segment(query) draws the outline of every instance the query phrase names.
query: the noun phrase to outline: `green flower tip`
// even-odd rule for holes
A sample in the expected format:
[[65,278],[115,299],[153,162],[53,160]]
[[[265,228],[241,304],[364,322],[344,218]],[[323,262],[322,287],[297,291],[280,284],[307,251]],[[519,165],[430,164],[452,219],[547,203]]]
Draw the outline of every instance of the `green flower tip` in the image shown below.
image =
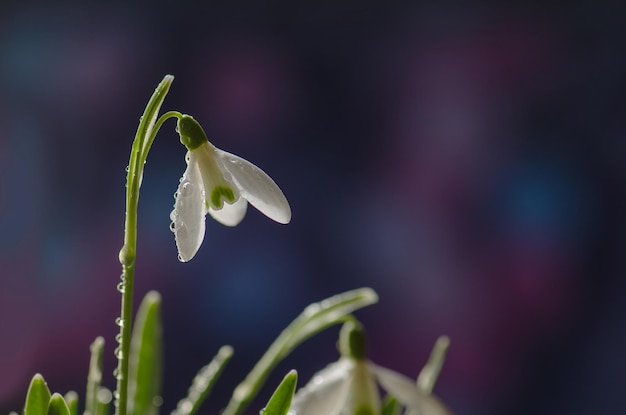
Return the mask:
[[210,199],[211,201],[211,205],[216,209],[221,209],[223,205],[223,197],[227,202],[232,204],[235,200],[235,195],[233,189],[229,187],[223,186],[217,186],[212,190]]
[[208,141],[206,134],[198,122],[190,115],[182,115],[178,120],[176,129],[180,136],[181,143],[187,147],[191,151],[197,148]]
[[348,321],[342,326],[339,339],[339,351],[342,356],[351,358],[357,360],[365,360],[367,357],[367,342],[365,332],[363,326],[359,323],[355,321]]

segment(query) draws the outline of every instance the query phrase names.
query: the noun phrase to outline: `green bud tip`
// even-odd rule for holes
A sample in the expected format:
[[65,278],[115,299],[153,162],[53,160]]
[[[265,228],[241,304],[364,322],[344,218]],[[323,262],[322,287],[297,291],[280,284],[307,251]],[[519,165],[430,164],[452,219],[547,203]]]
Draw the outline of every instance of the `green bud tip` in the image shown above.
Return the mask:
[[187,147],[191,151],[197,148],[208,141],[206,134],[198,122],[190,115],[183,115],[178,118],[176,129],[180,136],[181,143]]
[[341,329],[339,339],[339,351],[342,356],[358,360],[363,360],[367,358],[367,342],[365,332],[363,326],[358,322],[352,321],[344,323]]

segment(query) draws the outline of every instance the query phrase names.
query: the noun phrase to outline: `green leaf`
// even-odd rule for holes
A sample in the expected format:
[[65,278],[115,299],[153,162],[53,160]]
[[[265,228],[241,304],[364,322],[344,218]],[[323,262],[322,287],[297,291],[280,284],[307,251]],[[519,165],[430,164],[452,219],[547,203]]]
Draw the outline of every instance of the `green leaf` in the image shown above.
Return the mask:
[[85,402],[85,415],[97,415],[97,411],[96,407],[97,401],[97,393],[100,387],[102,379],[102,363],[104,347],[104,338],[99,336],[93,342],[90,347],[91,355],[87,383]]
[[289,353],[298,345],[315,334],[333,325],[344,322],[346,316],[356,310],[375,303],[378,301],[378,295],[371,288],[360,288],[336,295],[320,302],[309,305],[281,334],[277,340],[277,342],[284,336],[286,341],[283,347],[282,358]]
[[236,388],[228,405],[222,415],[237,415],[242,413],[250,402],[256,395],[273,368],[297,346],[304,341],[315,334],[335,324],[341,323],[349,319],[349,314],[358,309],[378,302],[378,295],[371,288],[361,288],[336,295],[320,302],[309,305],[276,339],[245,379]]
[[187,397],[179,401],[177,407],[172,413],[172,415],[192,415],[196,413],[200,406],[208,396],[218,378],[233,355],[233,349],[229,346],[223,346],[218,352],[211,362],[200,370],[194,379],[188,393]]
[[54,393],[49,400],[49,404],[47,414],[50,415],[70,415],[70,411],[68,406],[63,396],[58,393]]
[[65,394],[64,398],[68,406],[70,413],[70,415],[78,415],[78,402],[79,398],[77,393],[74,391],[69,391]]
[[261,410],[261,415],[286,415],[290,408],[292,399],[295,392],[297,381],[297,373],[295,370],[291,370],[285,377],[273,394],[265,408]]
[[32,379],[28,390],[24,410],[24,415],[46,415],[48,411],[48,406],[50,401],[51,395],[47,385],[42,375],[36,374]]
[[161,314],[161,295],[155,291],[150,291],[145,296],[138,310],[134,326],[131,342],[131,348],[129,364],[128,403],[128,413],[132,415],[157,415],[160,403],[160,397],[162,382],[163,352],[163,345]]
[[392,395],[387,395],[384,400],[382,406],[381,415],[399,415],[401,407],[398,400]]
[[432,391],[442,368],[450,341],[447,336],[440,336],[437,340],[426,364],[418,376],[417,381],[418,390],[419,389],[429,395]]

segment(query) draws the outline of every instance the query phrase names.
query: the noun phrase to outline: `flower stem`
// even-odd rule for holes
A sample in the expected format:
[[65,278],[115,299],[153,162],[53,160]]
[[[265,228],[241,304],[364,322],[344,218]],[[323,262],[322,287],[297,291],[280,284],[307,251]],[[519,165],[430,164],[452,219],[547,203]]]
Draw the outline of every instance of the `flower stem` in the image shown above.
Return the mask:
[[132,319],[137,230],[137,208],[144,165],[150,148],[158,130],[165,120],[178,113],[168,113],[157,121],[157,115],[174,78],[170,75],[166,75],[156,89],[148,103],[139,124],[132,146],[127,174],[126,191],[126,209],[124,233],[124,244],[119,254],[119,260],[122,266],[121,283],[117,286],[122,295],[121,304],[121,316],[116,320],[121,332],[117,338],[119,343],[114,355],[118,358],[118,365],[115,374],[117,382],[115,394],[116,415],[126,415],[128,404],[128,376],[130,345],[132,330]]

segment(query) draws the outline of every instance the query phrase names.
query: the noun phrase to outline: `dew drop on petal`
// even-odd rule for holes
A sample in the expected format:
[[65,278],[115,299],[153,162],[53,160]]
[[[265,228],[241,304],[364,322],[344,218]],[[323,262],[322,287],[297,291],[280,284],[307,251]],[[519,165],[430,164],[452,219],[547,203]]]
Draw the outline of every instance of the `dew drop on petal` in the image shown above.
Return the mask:
[[180,186],[178,191],[179,195],[180,196],[184,197],[188,197],[191,193],[193,189],[193,187],[189,181],[186,181]]

